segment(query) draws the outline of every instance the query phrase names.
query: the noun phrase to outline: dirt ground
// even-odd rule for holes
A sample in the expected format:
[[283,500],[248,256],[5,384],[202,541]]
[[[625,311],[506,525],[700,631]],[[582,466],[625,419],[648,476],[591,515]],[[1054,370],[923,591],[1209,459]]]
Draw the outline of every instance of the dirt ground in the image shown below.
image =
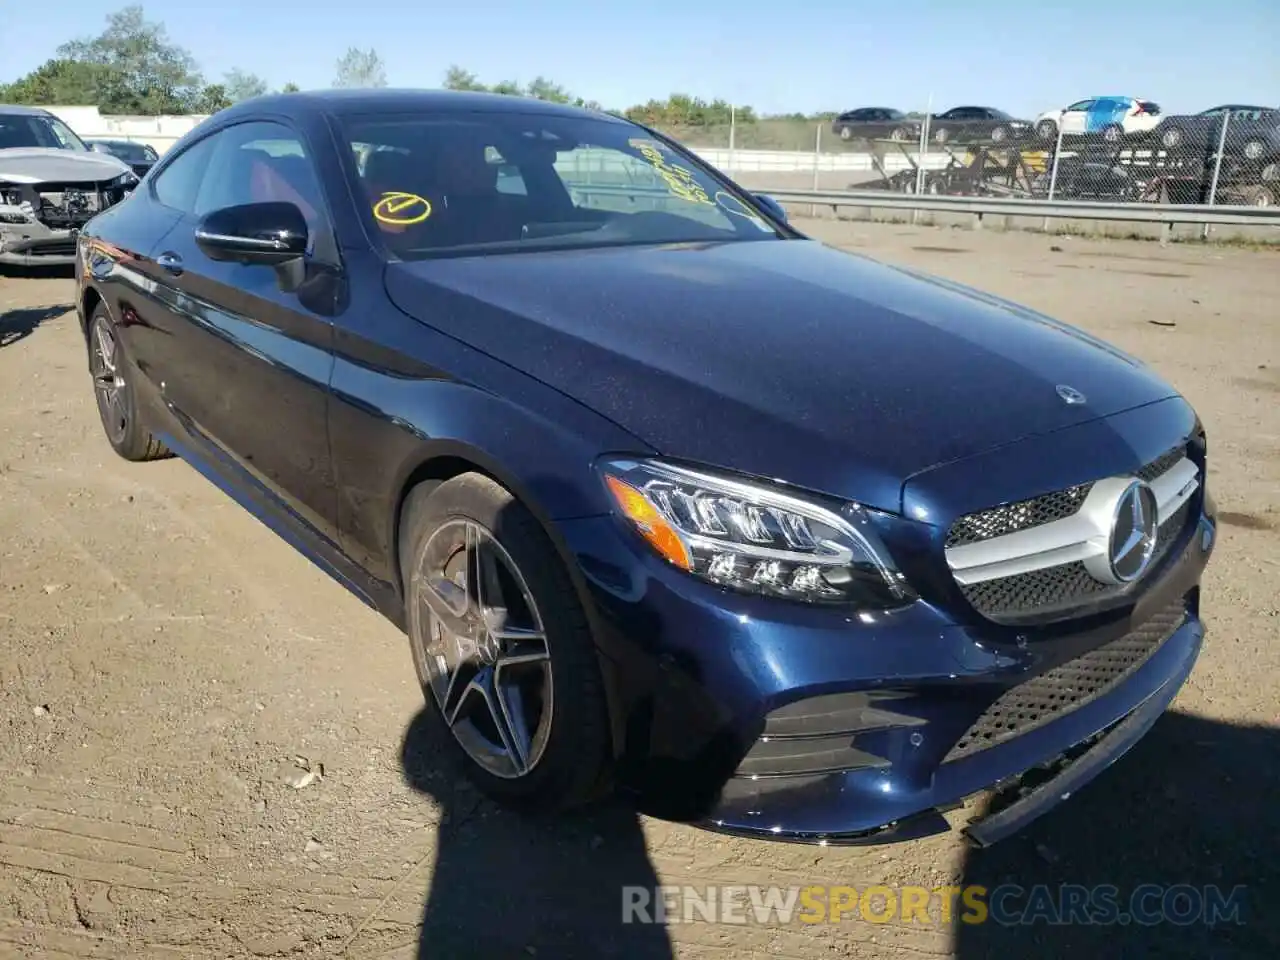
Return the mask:
[[[1130,755],[1024,834],[979,855],[951,835],[882,848],[821,848],[735,840],[610,809],[567,824],[528,823],[496,811],[432,762],[405,639],[179,460],[129,465],[110,452],[96,417],[67,275],[0,276],[0,957],[186,958],[271,957],[739,957],[955,957],[1280,956],[1278,924],[1263,891],[1280,889],[1280,254],[1205,246],[1096,241],[863,223],[800,223],[828,242],[1005,294],[1100,334],[1152,363],[1198,406],[1210,433],[1211,483],[1223,514],[1222,537],[1205,585],[1206,650],[1174,709]],[[1140,883],[1245,886],[1247,908],[1239,926],[1011,926],[889,922],[621,925],[621,884],[999,885],[1115,884],[1123,892]]]

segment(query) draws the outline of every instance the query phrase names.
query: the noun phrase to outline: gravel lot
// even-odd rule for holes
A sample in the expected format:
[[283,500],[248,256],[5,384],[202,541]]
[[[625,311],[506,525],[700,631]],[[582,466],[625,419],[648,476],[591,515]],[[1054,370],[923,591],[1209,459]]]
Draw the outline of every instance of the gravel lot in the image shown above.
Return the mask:
[[[808,225],[822,240],[1008,295],[1100,334],[1151,362],[1197,405],[1206,422],[1223,533],[1204,593],[1210,634],[1200,662],[1173,710],[1135,750],[1080,795],[1008,843],[977,855],[949,836],[897,847],[838,849],[742,842],[612,809],[570,824],[530,824],[495,811],[432,763],[405,640],[179,460],[131,466],[112,455],[98,424],[66,275],[0,276],[0,860],[0,956],[125,958],[328,957],[921,957],[1280,956],[1276,914],[1262,893],[1280,888],[1280,265],[1280,254],[1218,248],[824,221]],[[1125,891],[1140,883],[1248,886],[1241,926],[1065,927],[905,923],[620,925],[620,884],[707,884],[1113,884]]]

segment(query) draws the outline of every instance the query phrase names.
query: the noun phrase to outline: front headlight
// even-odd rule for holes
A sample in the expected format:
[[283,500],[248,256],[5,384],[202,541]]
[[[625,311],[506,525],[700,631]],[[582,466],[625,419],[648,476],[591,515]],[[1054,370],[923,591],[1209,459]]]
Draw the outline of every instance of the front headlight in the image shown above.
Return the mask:
[[846,603],[879,608],[899,606],[915,598],[873,529],[867,509],[852,503],[826,506],[768,486],[649,460],[608,460],[601,465],[606,487],[621,514],[666,561],[709,582],[737,590],[810,602]]

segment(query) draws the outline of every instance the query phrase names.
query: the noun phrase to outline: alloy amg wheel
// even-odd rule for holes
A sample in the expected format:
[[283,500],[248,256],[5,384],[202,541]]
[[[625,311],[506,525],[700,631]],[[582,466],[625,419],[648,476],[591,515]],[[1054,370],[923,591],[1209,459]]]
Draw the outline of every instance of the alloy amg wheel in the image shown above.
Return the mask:
[[131,418],[129,407],[129,385],[124,377],[118,344],[109,324],[102,319],[95,319],[92,331],[90,350],[90,363],[98,408],[104,429],[113,446],[121,444],[127,432]]
[[105,306],[100,303],[93,313],[88,333],[89,366],[97,405],[103,427],[109,442],[118,455],[130,461],[145,461],[169,457],[171,453],[142,420],[132,382],[133,370]]
[[597,654],[584,611],[564,564],[538,520],[502,486],[482,474],[466,473],[443,482],[426,481],[411,492],[402,511],[399,550],[411,651],[423,694],[440,723],[448,751],[473,783],[496,800],[528,810],[559,810],[583,805],[608,789],[612,762],[608,717]]
[[425,608],[422,627],[413,638],[427,674],[427,684],[446,724],[467,755],[489,773],[502,778],[522,777],[537,765],[546,748],[554,711],[554,686],[546,637],[538,609],[515,562],[487,528],[467,518],[445,522],[432,532],[419,558],[415,575],[418,599]]
[[1167,149],[1174,149],[1181,145],[1184,138],[1181,130],[1175,127],[1173,127],[1164,131],[1161,137],[1161,145]]

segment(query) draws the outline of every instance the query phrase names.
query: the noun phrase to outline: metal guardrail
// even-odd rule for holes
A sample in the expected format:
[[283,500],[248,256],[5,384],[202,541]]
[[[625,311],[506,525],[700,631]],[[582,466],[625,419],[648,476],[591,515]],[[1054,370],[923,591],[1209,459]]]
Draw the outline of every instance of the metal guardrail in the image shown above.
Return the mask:
[[1083,219],[1156,223],[1164,226],[1166,235],[1173,224],[1267,226],[1280,227],[1280,208],[1222,205],[1137,203],[1114,203],[1094,201],[1051,201],[1031,199],[953,196],[921,194],[899,194],[881,190],[850,191],[774,190],[763,189],[755,192],[766,194],[783,203],[802,203],[836,209],[843,206],[973,214],[979,224],[984,216],[1008,216]]
[[[855,207],[969,214],[975,216],[975,226],[980,229],[984,216],[1006,216],[1155,223],[1162,225],[1161,242],[1168,242],[1174,224],[1255,226],[1280,228],[1280,207],[1055,200],[922,194],[903,194],[882,190],[826,191],[783,189],[760,189],[753,192],[766,195],[781,203],[806,204],[812,206]],[[650,187],[609,184],[577,183],[571,188],[574,194],[612,196],[634,200],[643,197],[657,203],[672,200],[670,195]]]

